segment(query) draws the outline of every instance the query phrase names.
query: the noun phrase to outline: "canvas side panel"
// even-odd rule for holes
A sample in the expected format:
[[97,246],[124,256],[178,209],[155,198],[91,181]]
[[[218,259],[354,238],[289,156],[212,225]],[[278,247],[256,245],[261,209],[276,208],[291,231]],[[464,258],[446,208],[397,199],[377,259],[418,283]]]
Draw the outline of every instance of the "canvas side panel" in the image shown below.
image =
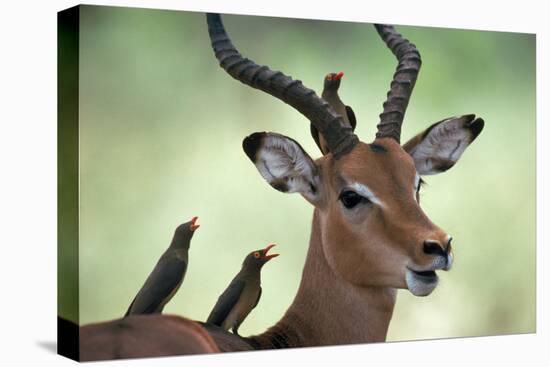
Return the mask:
[[79,271],[78,262],[79,230],[78,226],[79,220],[79,109],[79,16],[80,8],[77,6],[58,13],[58,148],[58,203],[58,242],[57,291],[58,305],[57,342],[58,354],[65,356],[72,359],[79,360]]

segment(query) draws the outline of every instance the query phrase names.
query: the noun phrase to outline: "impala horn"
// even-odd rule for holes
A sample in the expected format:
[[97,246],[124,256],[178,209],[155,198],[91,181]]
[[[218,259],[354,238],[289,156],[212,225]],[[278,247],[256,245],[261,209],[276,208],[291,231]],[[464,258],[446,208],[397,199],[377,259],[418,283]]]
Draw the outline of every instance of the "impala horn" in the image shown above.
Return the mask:
[[421,58],[416,46],[396,32],[393,26],[387,25],[375,24],[375,27],[382,39],[398,60],[398,64],[391,83],[390,90],[387,94],[387,98],[383,105],[383,111],[380,115],[380,121],[377,128],[376,138],[392,138],[400,143],[401,128],[406,110],[421,66]]
[[347,127],[343,120],[324,99],[318,97],[314,91],[304,86],[300,80],[295,80],[279,71],[273,71],[266,66],[261,66],[242,56],[232,43],[225,29],[219,14],[207,13],[207,19],[209,34],[213,50],[222,68],[235,79],[254,88],[259,89],[279,99],[293,107],[310,120],[325,139],[330,151],[335,158],[339,158],[352,150],[359,140],[350,127]]

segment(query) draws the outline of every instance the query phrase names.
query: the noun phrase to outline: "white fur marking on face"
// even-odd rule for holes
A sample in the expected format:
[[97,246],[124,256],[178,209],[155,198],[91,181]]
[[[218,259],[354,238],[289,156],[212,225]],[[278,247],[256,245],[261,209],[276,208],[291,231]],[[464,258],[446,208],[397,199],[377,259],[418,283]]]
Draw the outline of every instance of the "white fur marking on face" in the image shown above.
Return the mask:
[[418,296],[426,296],[430,294],[437,287],[439,280],[438,278],[435,278],[433,282],[427,283],[423,281],[411,271],[412,270],[407,269],[406,274],[406,278],[405,278],[407,286],[409,290],[413,295]]
[[371,201],[372,202],[382,207],[384,207],[383,203],[377,198],[374,194],[366,185],[356,182],[354,182],[349,186],[359,194],[365,197]]
[[452,253],[449,253],[447,256],[447,266],[443,269],[446,270],[450,270],[452,267],[454,259],[454,257]]

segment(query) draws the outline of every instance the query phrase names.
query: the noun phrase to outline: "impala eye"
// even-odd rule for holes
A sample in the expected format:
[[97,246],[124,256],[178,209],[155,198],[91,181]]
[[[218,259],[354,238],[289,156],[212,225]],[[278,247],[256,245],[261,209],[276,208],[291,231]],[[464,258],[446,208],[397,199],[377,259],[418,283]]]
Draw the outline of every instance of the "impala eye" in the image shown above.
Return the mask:
[[366,198],[358,194],[355,191],[347,190],[341,193],[339,198],[347,209],[351,209],[355,207],[357,205],[362,202],[366,202],[370,201]]

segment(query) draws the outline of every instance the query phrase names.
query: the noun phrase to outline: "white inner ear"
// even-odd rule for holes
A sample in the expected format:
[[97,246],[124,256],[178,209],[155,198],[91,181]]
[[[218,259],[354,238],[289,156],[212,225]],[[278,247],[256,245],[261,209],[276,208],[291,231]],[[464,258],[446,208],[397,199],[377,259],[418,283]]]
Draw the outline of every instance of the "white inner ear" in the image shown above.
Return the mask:
[[260,173],[269,183],[280,191],[289,192],[298,192],[310,196],[315,195],[317,188],[317,180],[316,167],[313,161],[302,149],[296,142],[291,139],[281,135],[273,133],[268,133],[264,139],[261,147],[257,153],[255,164]]
[[422,175],[428,175],[437,173],[443,170],[439,169],[442,165],[448,168],[456,163],[471,141],[471,133],[468,129],[464,127],[464,123],[461,119],[455,118],[450,118],[443,121],[431,129],[426,137],[409,152],[415,162],[418,173]]

